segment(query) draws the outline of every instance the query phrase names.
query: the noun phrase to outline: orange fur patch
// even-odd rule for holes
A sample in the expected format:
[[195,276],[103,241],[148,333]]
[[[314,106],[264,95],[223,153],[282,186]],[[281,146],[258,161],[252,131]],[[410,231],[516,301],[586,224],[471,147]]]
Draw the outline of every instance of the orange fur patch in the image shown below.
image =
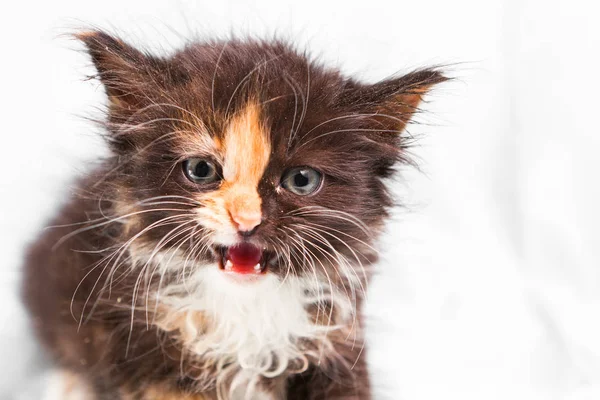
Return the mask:
[[397,129],[402,132],[406,126],[406,125],[418,109],[424,95],[428,92],[431,87],[428,86],[411,89],[408,93],[403,93],[395,98],[396,103],[387,105],[390,109],[389,113],[392,115],[399,115],[402,122],[398,124]]
[[222,148],[223,165],[223,182],[218,191],[207,196],[203,200],[207,208],[211,211],[210,216],[218,220],[221,225],[232,224],[241,228],[254,226],[261,221],[261,200],[257,188],[260,180],[268,163],[271,149],[266,128],[262,120],[259,106],[255,103],[249,103],[245,108],[232,118],[227,126],[222,143],[216,144]]

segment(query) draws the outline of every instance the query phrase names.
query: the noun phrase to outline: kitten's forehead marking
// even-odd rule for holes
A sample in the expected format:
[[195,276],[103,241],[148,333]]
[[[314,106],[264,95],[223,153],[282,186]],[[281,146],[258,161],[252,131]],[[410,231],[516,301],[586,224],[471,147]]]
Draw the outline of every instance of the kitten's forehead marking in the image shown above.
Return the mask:
[[233,117],[227,126],[222,144],[224,153],[223,177],[226,181],[257,185],[268,163],[271,147],[267,130],[261,119],[260,107],[255,103],[249,103],[244,109]]
[[232,215],[236,213],[261,213],[261,199],[258,193],[258,184],[268,164],[271,151],[271,146],[268,129],[261,118],[261,111],[259,105],[255,102],[250,102],[231,119],[226,128],[222,143],[223,159],[223,175],[224,181],[221,189],[224,195],[229,211]]

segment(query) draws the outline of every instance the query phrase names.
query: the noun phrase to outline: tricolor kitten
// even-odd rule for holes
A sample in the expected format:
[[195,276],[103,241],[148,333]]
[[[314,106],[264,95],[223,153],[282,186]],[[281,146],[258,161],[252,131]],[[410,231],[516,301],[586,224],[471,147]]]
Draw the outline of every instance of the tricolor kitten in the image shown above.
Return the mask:
[[373,248],[392,201],[383,181],[391,175],[395,165],[406,161],[404,129],[426,91],[446,79],[436,69],[425,69],[368,86],[313,61],[282,42],[232,40],[191,44],[167,58],[146,54],[105,33],[96,30],[76,35],[86,46],[110,100],[105,125],[112,155],[80,181],[76,192],[28,254],[24,280],[24,296],[38,334],[65,379],[61,399],[151,400],[160,399],[370,399],[360,307],[377,253]]

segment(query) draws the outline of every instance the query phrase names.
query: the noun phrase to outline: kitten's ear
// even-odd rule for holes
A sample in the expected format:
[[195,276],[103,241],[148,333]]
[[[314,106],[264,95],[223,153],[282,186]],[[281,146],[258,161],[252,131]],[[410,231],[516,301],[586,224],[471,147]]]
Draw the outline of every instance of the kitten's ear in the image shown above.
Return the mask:
[[84,43],[98,73],[98,77],[104,85],[112,107],[129,110],[139,108],[146,100],[146,89],[150,82],[157,82],[151,78],[163,67],[163,60],[143,53],[119,39],[101,31],[84,31],[74,35],[77,39]]
[[342,99],[344,103],[358,112],[375,114],[374,118],[392,135],[403,131],[410,120],[419,109],[419,105],[423,97],[433,86],[448,80],[437,68],[417,70],[400,77],[385,80],[372,85],[363,85],[350,82],[349,87]]

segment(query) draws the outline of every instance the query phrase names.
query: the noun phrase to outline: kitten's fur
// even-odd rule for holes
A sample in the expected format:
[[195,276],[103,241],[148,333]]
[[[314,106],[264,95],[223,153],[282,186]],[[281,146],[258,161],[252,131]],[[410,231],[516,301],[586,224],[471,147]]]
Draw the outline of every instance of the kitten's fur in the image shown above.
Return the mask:
[[[376,256],[373,246],[392,201],[383,183],[397,163],[405,161],[406,140],[401,134],[427,89],[445,79],[436,69],[425,69],[368,86],[324,67],[284,43],[234,40],[191,44],[167,59],[146,54],[103,32],[95,31],[76,35],[87,47],[109,98],[105,127],[113,155],[78,183],[76,193],[28,253],[24,281],[24,297],[39,336],[59,368],[67,371],[74,385],[90,399],[370,399],[370,391],[359,306]],[[258,281],[241,283],[230,279],[219,269],[213,246],[230,246],[245,239],[279,256]],[[283,189],[280,183],[282,172],[294,166],[312,166],[324,175],[322,187],[314,195],[298,196]],[[222,181],[202,186],[193,184],[184,176],[180,163],[188,158],[201,156],[212,160],[222,168]],[[231,207],[258,207],[263,220],[251,236],[240,236],[230,218]]]

